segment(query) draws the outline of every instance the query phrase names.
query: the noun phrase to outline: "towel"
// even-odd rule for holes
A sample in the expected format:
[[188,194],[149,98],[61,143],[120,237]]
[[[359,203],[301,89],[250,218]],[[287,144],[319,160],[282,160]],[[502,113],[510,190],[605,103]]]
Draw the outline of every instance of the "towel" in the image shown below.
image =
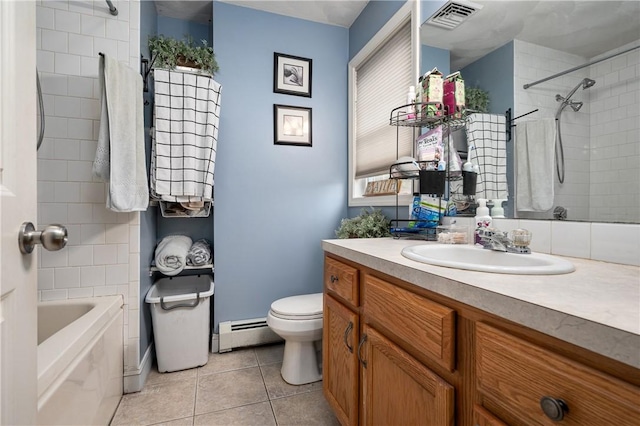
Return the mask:
[[210,246],[207,240],[202,239],[195,242],[191,247],[187,255],[187,265],[199,266],[206,265],[211,263],[212,255]]
[[504,115],[473,113],[468,116],[466,120],[467,143],[469,148],[469,161],[479,167],[479,173],[477,177],[476,198],[494,199],[508,199],[506,145],[505,126],[506,120]]
[[103,54],[100,58],[99,75],[101,94],[101,115],[97,148],[93,166],[93,174],[99,179],[108,183],[107,207],[116,212],[126,212],[146,210],[149,200],[149,193],[147,182],[143,113],[143,85],[141,75],[115,59]]
[[213,199],[214,172],[216,155],[221,96],[221,86],[210,75],[162,69],[154,69],[155,90],[154,115],[152,137],[151,187],[153,197],[167,201],[184,202],[209,201]]
[[522,211],[546,211],[552,208],[554,200],[554,151],[556,135],[556,124],[554,118],[540,120],[519,122],[516,126],[515,150],[516,154],[516,195],[516,209]]
[[181,235],[170,235],[162,239],[158,244],[155,251],[155,259],[156,267],[165,275],[170,276],[174,276],[180,273],[186,265],[186,258],[193,241],[189,237]]

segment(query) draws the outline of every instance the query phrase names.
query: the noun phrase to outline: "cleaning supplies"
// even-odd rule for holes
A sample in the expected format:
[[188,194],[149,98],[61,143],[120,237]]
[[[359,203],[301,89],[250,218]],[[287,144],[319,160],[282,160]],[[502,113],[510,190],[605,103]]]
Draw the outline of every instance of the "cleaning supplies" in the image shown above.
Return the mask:
[[492,199],[493,206],[491,209],[491,217],[495,219],[496,218],[505,218],[504,213],[503,203],[508,200],[504,199],[494,199],[493,201]]
[[474,219],[475,225],[474,239],[474,243],[480,244],[480,236],[478,231],[482,229],[491,227],[492,222],[492,218],[489,214],[489,210],[486,204],[488,199],[478,199],[478,207],[476,210],[476,215]]
[[416,118],[416,95],[415,86],[410,86],[407,95],[407,120],[415,120]]

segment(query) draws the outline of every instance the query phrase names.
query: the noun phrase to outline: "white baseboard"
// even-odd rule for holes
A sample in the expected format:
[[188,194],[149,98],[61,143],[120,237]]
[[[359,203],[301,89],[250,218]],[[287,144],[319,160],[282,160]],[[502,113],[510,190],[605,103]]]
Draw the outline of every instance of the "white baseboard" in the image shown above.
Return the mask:
[[133,371],[126,372],[124,375],[124,394],[139,392],[143,389],[144,385],[153,365],[153,355],[152,357],[154,343],[151,343],[147,349],[137,369]]

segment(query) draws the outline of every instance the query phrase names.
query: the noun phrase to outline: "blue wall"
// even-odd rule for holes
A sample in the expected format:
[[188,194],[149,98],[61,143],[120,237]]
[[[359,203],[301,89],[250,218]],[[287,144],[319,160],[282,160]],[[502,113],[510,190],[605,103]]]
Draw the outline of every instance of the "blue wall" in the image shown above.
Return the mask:
[[[347,183],[347,71],[349,36],[348,29],[277,15],[214,1],[213,40],[220,71],[215,78],[223,85],[215,183],[215,280],[214,319],[216,331],[220,321],[235,320],[266,316],[272,302],[280,297],[322,291],[323,264],[322,239],[332,238],[341,218],[346,217]],[[312,108],[313,147],[273,145],[273,107],[274,103]],[[273,93],[273,69],[274,51],[312,59],[312,99]]]
[[422,75],[436,67],[445,76],[450,74],[450,51],[445,49],[438,48],[425,45],[421,45],[420,60],[420,71]]
[[199,45],[203,39],[207,41],[207,45],[211,46],[212,37],[210,24],[203,24],[195,22],[183,20],[162,16],[158,16],[157,19],[158,34],[160,34],[181,40],[184,39],[185,35],[191,35],[195,43]]
[[[510,107],[513,112],[514,96],[514,52],[513,41],[506,44],[465,67],[461,71],[466,87],[478,87],[489,92],[490,101],[489,112],[497,114],[504,114]],[[514,158],[513,143],[507,142],[507,167],[508,189],[510,196],[508,203],[505,203],[505,217],[513,217],[514,212],[513,208],[514,180],[514,172],[513,168]]]
[[377,1],[370,1],[353,23],[349,29],[349,59],[352,59],[404,4],[407,1],[403,0]]

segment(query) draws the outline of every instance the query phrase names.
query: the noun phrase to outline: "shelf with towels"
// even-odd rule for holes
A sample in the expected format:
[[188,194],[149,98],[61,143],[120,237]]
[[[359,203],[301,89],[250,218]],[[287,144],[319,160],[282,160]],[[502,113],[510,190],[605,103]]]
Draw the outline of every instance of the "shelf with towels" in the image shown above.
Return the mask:
[[[214,264],[210,263],[208,264],[196,266],[192,265],[188,265],[184,267],[183,271],[203,271],[207,273],[214,273],[215,269]],[[152,262],[149,269],[149,276],[153,276],[154,272],[158,272],[162,273],[160,269],[156,265],[155,267],[155,262]]]

